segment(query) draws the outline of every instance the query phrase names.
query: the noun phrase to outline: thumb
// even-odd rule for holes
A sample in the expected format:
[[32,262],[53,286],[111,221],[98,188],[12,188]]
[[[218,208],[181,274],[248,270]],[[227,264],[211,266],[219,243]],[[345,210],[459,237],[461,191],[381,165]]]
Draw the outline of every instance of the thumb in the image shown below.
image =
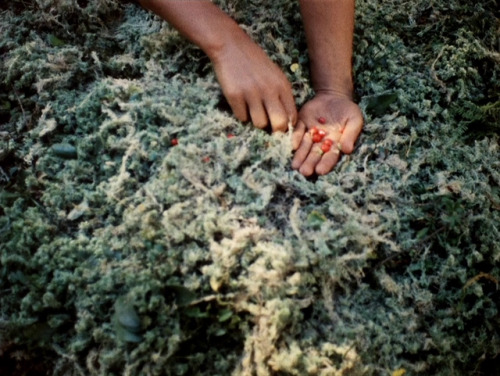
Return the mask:
[[360,134],[363,126],[363,118],[360,113],[359,115],[352,117],[348,118],[346,124],[339,142],[341,147],[341,151],[345,154],[351,154],[354,149],[354,145]]

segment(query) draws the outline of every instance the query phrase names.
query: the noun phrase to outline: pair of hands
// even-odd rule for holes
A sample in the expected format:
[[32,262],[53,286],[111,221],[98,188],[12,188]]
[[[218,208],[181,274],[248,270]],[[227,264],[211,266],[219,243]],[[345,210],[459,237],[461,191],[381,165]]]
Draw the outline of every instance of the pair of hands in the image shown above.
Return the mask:
[[[331,171],[340,159],[340,152],[350,155],[363,126],[363,117],[359,108],[352,100],[349,94],[343,94],[333,90],[318,90],[314,98],[309,101],[297,112],[290,84],[281,69],[269,59],[263,50],[252,42],[245,41],[244,43],[235,43],[228,46],[212,59],[215,71],[223,92],[236,117],[242,122],[251,121],[257,128],[264,128],[270,124],[273,131],[286,131],[289,126],[294,126],[292,140],[293,148],[296,152],[292,162],[292,168],[296,169],[306,177],[314,174],[323,175]],[[321,143],[314,143],[309,129],[316,127],[325,131],[326,137],[334,142],[332,148],[324,154],[321,150]],[[318,120],[321,116],[327,121],[320,126]]]

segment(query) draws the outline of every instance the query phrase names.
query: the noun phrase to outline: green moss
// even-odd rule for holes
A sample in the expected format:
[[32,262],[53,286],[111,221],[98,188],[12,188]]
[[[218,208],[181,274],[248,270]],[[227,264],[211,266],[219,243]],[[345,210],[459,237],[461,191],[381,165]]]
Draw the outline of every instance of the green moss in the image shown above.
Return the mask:
[[[0,55],[0,309],[0,370],[8,373],[29,363],[51,374],[248,375],[389,374],[398,369],[419,375],[479,374],[498,362],[500,219],[498,112],[498,25],[495,2],[426,2],[358,1],[354,63],[357,93],[367,121],[357,148],[330,174],[310,181],[291,169],[290,135],[271,135],[238,122],[226,110],[208,59],[161,20],[132,4],[101,0],[69,1],[16,1],[0,7]],[[218,1],[274,59],[291,79],[299,106],[312,94],[308,79],[306,46],[296,2],[282,0],[265,5],[251,1]]]

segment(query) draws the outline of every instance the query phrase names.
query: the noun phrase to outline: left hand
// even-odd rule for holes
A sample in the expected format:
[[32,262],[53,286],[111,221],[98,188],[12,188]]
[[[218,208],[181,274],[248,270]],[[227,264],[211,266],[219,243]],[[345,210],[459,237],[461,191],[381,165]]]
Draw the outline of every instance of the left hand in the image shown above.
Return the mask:
[[[293,150],[296,150],[292,163],[292,168],[297,169],[305,176],[310,176],[314,173],[321,175],[326,174],[332,170],[340,159],[340,152],[350,154],[354,149],[354,145],[362,129],[363,123],[363,116],[359,107],[349,97],[327,92],[329,93],[319,93],[302,107],[299,113],[297,125],[294,130],[292,138]],[[323,153],[321,149],[321,142],[314,143],[310,131],[314,127],[325,130],[326,134],[325,139],[330,139],[334,142],[329,152]],[[326,120],[325,124],[320,124],[318,120],[321,116]]]

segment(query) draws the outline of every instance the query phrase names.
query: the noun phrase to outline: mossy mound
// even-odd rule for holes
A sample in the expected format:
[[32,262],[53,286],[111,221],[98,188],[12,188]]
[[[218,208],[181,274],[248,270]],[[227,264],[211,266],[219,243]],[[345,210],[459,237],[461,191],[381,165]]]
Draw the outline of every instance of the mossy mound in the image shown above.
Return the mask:
[[[355,66],[357,94],[367,121],[356,150],[329,175],[309,180],[291,169],[290,135],[272,135],[236,121],[227,111],[208,59],[161,20],[134,5],[113,0],[20,0],[0,4],[0,256],[0,373],[16,375],[391,375],[482,375],[500,368],[500,292],[500,203],[498,6],[496,1],[394,1],[358,0],[357,7]],[[264,2],[227,0],[220,3],[289,75],[299,107],[313,94],[308,79],[306,47],[297,3],[288,0]]]

